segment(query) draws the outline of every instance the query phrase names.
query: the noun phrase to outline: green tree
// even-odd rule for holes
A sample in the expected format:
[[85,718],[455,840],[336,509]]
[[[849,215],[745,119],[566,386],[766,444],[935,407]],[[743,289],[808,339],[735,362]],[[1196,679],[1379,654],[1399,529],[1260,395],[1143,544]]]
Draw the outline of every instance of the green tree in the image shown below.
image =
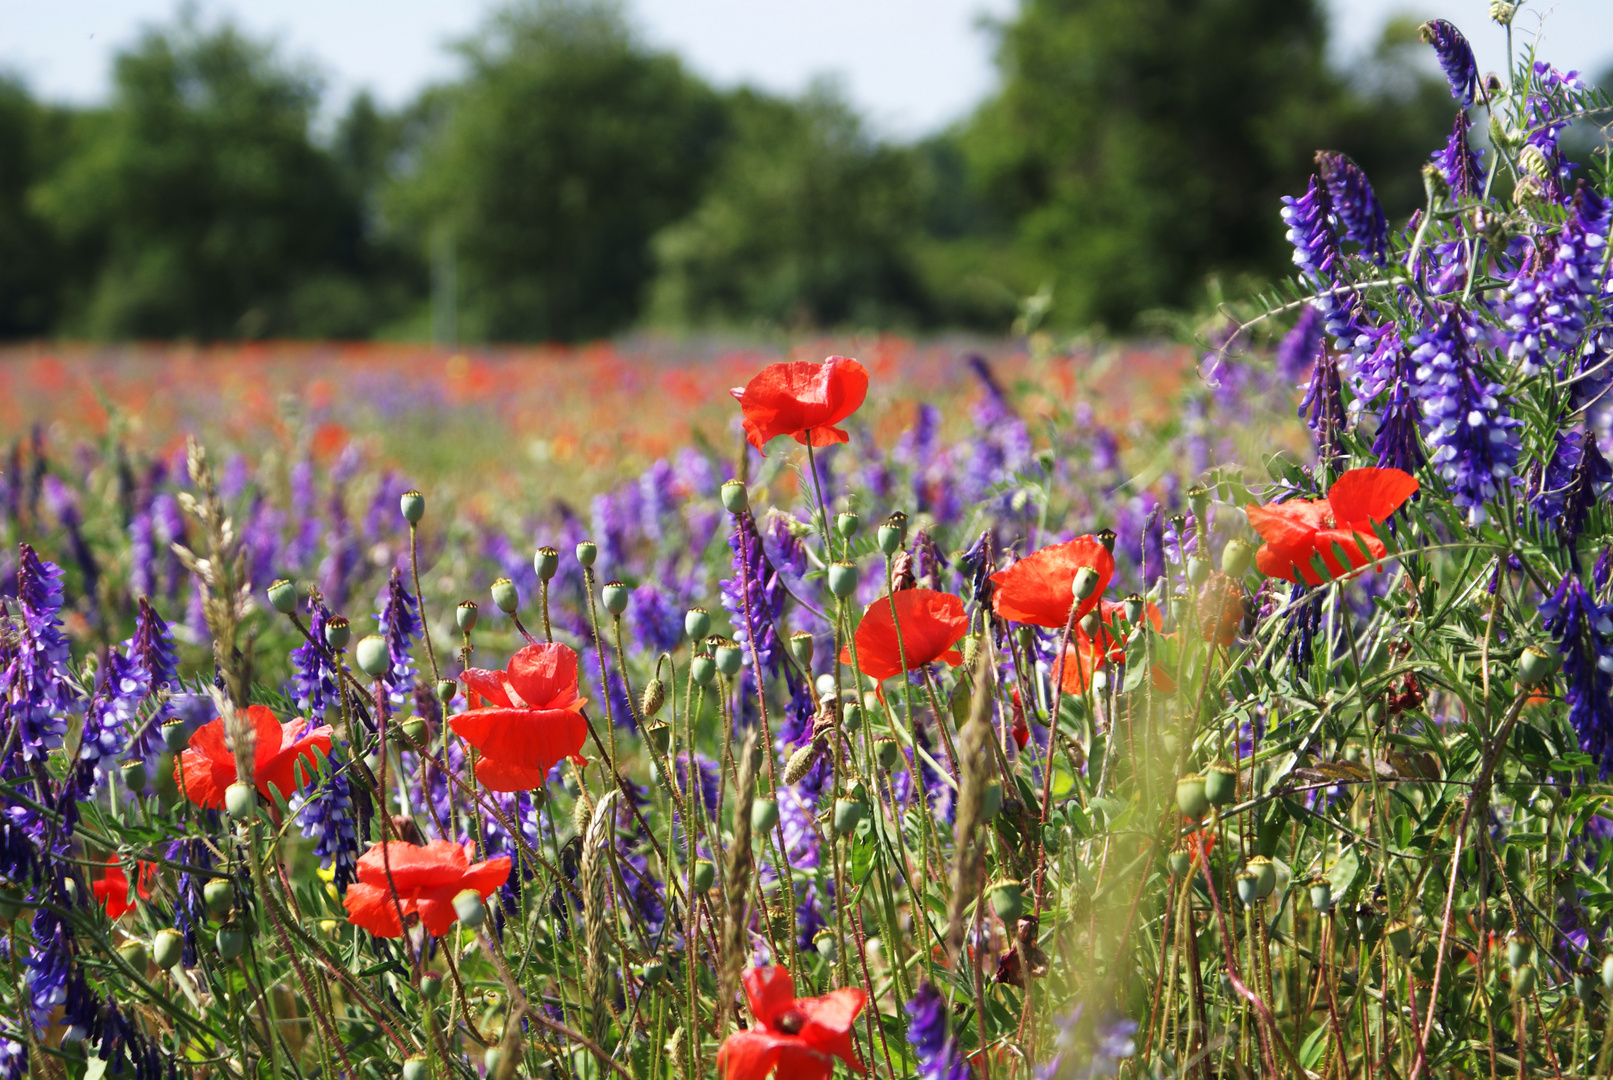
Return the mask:
[[401,178],[388,201],[389,211],[427,251],[450,237],[457,265],[460,331],[464,336],[513,339],[572,339],[611,333],[637,319],[653,268],[649,242],[654,233],[695,206],[725,127],[719,100],[672,55],[653,52],[637,41],[615,4],[582,0],[532,0],[495,15],[478,37],[461,47],[470,71],[463,82],[430,95],[417,167]]
[[67,116],[62,110],[44,107],[34,100],[20,82],[0,78],[0,338],[35,336],[48,332],[56,318],[62,261],[52,230],[30,203],[29,190],[57,163]]
[[330,298],[343,290],[353,294],[362,266],[363,224],[355,192],[343,182],[333,156],[310,140],[309,123],[319,97],[315,78],[282,62],[272,48],[246,39],[228,25],[204,32],[187,17],[169,31],[152,31],[116,61],[114,96],[108,108],[79,116],[72,155],[35,193],[35,203],[57,231],[72,259],[73,277],[65,298],[65,329],[94,336],[254,337],[272,334],[353,334],[364,330]]

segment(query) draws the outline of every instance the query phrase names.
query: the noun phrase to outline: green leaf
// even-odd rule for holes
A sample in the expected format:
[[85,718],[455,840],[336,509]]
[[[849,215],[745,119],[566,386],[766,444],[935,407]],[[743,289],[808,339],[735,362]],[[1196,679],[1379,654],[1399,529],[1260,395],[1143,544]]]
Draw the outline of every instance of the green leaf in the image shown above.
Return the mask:
[[1344,899],[1350,892],[1360,871],[1361,863],[1353,846],[1344,849],[1325,875],[1330,885],[1334,898]]

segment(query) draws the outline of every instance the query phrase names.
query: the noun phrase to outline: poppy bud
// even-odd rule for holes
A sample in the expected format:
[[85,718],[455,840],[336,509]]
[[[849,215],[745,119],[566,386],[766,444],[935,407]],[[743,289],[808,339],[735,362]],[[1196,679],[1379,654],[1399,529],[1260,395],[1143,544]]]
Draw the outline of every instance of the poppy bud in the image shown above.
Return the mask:
[[1186,564],[1186,575],[1189,583],[1196,587],[1201,585],[1207,580],[1211,570],[1209,561],[1194,554],[1188,557]]
[[466,926],[472,929],[480,927],[485,919],[485,909],[481,895],[475,889],[463,889],[453,897],[453,905],[459,920]]
[[1204,777],[1197,774],[1189,774],[1177,780],[1176,795],[1179,808],[1185,816],[1196,819],[1201,818],[1209,807]]
[[663,962],[652,959],[640,966],[637,973],[643,985],[648,987],[658,983],[665,973],[665,966]]
[[720,496],[722,504],[726,510],[732,514],[742,514],[748,509],[748,492],[746,486],[741,480],[731,479],[722,484],[720,490]]
[[664,722],[656,722],[643,726],[645,741],[658,753],[664,755],[670,746],[672,731],[671,725]]
[[174,928],[163,928],[154,935],[151,948],[151,956],[161,971],[168,971],[181,962],[183,954],[184,936]]
[[1236,796],[1238,778],[1236,770],[1221,761],[1209,766],[1204,775],[1206,797],[1212,805],[1223,806],[1230,804]]
[[1510,0],[1491,0],[1489,7],[1490,18],[1500,26],[1510,26],[1515,16],[1518,5]]
[[446,705],[452,702],[458,691],[458,685],[454,680],[444,679],[437,681],[435,688],[437,700],[442,704]]
[[505,614],[513,614],[517,611],[519,604],[519,597],[517,589],[513,582],[507,578],[499,578],[491,586],[491,596],[496,606]]
[[412,489],[402,495],[400,499],[400,509],[403,517],[411,526],[416,525],[422,520],[425,512],[425,501],[421,492]]
[[810,668],[813,659],[814,641],[812,634],[806,631],[798,631],[790,635],[789,644],[791,654],[803,668]]
[[792,786],[800,782],[811,770],[816,763],[820,752],[819,744],[814,740],[794,751],[786,765],[782,779],[785,785]]
[[1000,780],[992,780],[987,783],[983,791],[980,812],[981,820],[989,821],[995,818],[1001,810],[1003,803],[1003,787]]
[[429,1073],[427,1057],[423,1054],[410,1055],[404,1062],[401,1071],[402,1080],[427,1080]]
[[1549,653],[1538,646],[1529,646],[1523,650],[1518,663],[1518,683],[1524,687],[1535,687],[1556,672],[1561,660],[1560,654]]
[[851,596],[856,590],[858,583],[858,572],[854,563],[845,561],[831,563],[827,570],[827,579],[831,593],[838,598],[844,599]]
[[1513,989],[1516,996],[1521,997],[1527,997],[1533,993],[1537,979],[1537,971],[1533,964],[1525,964],[1513,970]]
[[1101,618],[1095,610],[1083,616],[1080,620],[1078,625],[1080,630],[1089,638],[1094,638],[1098,634],[1101,623]]
[[1074,600],[1083,601],[1093,596],[1099,586],[1100,576],[1098,570],[1090,566],[1082,566],[1076,572],[1072,580],[1071,589]]
[[777,823],[779,818],[778,803],[772,799],[758,799],[753,802],[751,810],[751,824],[754,832],[763,833],[771,831]]
[[1601,971],[1601,979],[1604,989],[1613,992],[1613,954],[1610,955],[1604,959]]
[[888,557],[892,555],[899,549],[905,546],[908,518],[902,511],[895,511],[879,529],[877,533],[877,542],[882,553]]
[[282,614],[291,614],[296,610],[297,602],[297,595],[295,585],[290,581],[283,579],[278,579],[268,587],[267,594],[270,604],[276,611]]
[[738,675],[743,665],[743,654],[737,643],[730,641],[726,641],[717,647],[714,654],[717,667],[720,673],[727,677],[731,678]]
[[231,961],[239,957],[243,953],[245,942],[245,935],[241,929],[231,926],[219,928],[215,936],[215,944],[219,955],[222,960]]
[[1588,970],[1581,970],[1573,973],[1573,983],[1575,996],[1586,1006],[1593,1006],[1596,998],[1595,984],[1596,980],[1594,973]]
[[1247,906],[1252,906],[1259,901],[1259,887],[1257,874],[1245,869],[1236,876],[1236,886],[1239,899]]
[[355,649],[355,660],[361,671],[372,677],[379,677],[387,672],[391,663],[386,639],[379,635],[367,635],[358,642]]
[[464,600],[458,605],[455,613],[456,623],[460,630],[465,633],[471,632],[477,624],[479,619],[479,607],[474,601]]
[[1127,623],[1135,626],[1139,624],[1143,617],[1145,607],[1143,598],[1134,593],[1124,598],[1122,602],[1123,613]]
[[120,764],[120,772],[122,780],[129,791],[137,795],[143,792],[147,786],[148,778],[145,762],[141,759],[128,759]]
[[244,823],[250,821],[255,814],[256,794],[252,787],[244,783],[236,782],[227,786],[225,792],[225,803],[229,816],[237,822]]
[[227,879],[214,877],[203,886],[204,905],[212,915],[221,917],[229,912],[234,902],[234,894],[233,883]]
[[844,708],[842,715],[842,730],[848,734],[854,734],[861,729],[865,711],[857,703],[848,703]]
[[1192,863],[1191,852],[1184,850],[1173,850],[1168,857],[1168,863],[1172,876],[1179,879],[1189,873]]
[[161,732],[163,744],[169,751],[178,752],[186,747],[188,740],[188,734],[185,722],[180,719],[173,719],[164,723],[161,728]]
[[1202,485],[1195,485],[1188,490],[1187,494],[1190,507],[1195,516],[1202,519],[1207,512],[1211,501],[1211,491]]
[[613,616],[620,616],[626,609],[631,591],[619,580],[613,580],[605,585],[602,590],[602,601],[607,611]]
[[1506,949],[1507,960],[1510,967],[1517,969],[1528,963],[1532,957],[1533,945],[1525,935],[1515,931],[1508,937]]
[[423,748],[426,744],[429,737],[429,730],[425,720],[418,716],[412,716],[403,722],[401,729],[403,736],[408,743],[416,748]]
[[597,545],[592,541],[585,540],[577,544],[575,551],[577,560],[583,567],[593,567],[597,557]]
[[664,705],[666,698],[665,684],[657,677],[652,677],[646,685],[641,697],[641,714],[647,717],[654,717]]
[[901,755],[900,746],[894,738],[889,736],[883,736],[876,739],[874,745],[874,752],[881,768],[888,771],[893,768]]
[[710,634],[711,618],[708,611],[702,607],[690,608],[686,613],[684,623],[685,631],[691,641],[697,644]]
[[1117,539],[1117,534],[1114,529],[1104,528],[1095,533],[1095,537],[1105,548],[1111,554],[1113,554]]
[[1271,895],[1275,888],[1276,882],[1276,875],[1275,866],[1267,857],[1256,855],[1248,861],[1247,868],[1256,875],[1259,888],[1259,895],[1262,899]]
[[148,969],[150,959],[148,950],[145,942],[139,939],[130,939],[119,945],[117,950],[120,956],[135,972],[143,977]]
[[1254,552],[1253,546],[1241,539],[1234,538],[1227,543],[1222,554],[1222,571],[1229,577],[1240,578],[1246,575],[1252,563]]
[[427,972],[422,975],[419,986],[419,994],[427,1000],[434,1000],[440,996],[443,985],[443,980],[441,976],[432,972]]
[[537,549],[533,561],[534,569],[540,580],[546,582],[554,578],[558,571],[559,561],[559,554],[556,548],[546,545]]
[[1331,909],[1333,902],[1330,882],[1325,879],[1317,879],[1310,885],[1310,897],[1313,907],[1319,912],[1326,913]]
[[836,958],[838,951],[837,941],[832,931],[826,927],[821,929],[814,935],[813,944],[820,957],[832,962]]
[[697,653],[691,658],[690,671],[690,676],[696,684],[703,687],[711,683],[717,672],[715,660],[709,653]]
[[850,511],[839,513],[836,519],[835,526],[837,533],[844,539],[848,540],[854,537],[858,531],[861,522],[858,515]]
[[327,646],[334,650],[342,650],[346,648],[351,639],[351,628],[348,620],[342,616],[333,616],[325,625],[325,638]]
[[1019,880],[1001,879],[988,886],[988,892],[993,909],[1002,921],[1011,925],[1017,923],[1023,912],[1023,886]]
[[833,824],[835,833],[840,836],[849,836],[863,819],[866,807],[863,802],[847,798],[836,799],[833,811]]
[[695,861],[691,874],[691,884],[694,891],[698,893],[704,893],[713,886],[715,874],[715,868],[712,862],[703,859]]

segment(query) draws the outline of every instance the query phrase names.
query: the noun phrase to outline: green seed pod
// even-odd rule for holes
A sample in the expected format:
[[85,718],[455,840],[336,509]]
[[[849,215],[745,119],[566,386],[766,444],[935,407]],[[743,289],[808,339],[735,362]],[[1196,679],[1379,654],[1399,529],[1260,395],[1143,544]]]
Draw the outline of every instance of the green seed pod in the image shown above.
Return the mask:
[[415,1054],[407,1058],[403,1064],[401,1074],[402,1080],[427,1080],[429,1073],[429,1065],[427,1056],[423,1054]]
[[1530,962],[1534,951],[1532,942],[1522,933],[1514,932],[1507,938],[1506,955],[1509,966],[1515,969],[1519,968]]
[[579,543],[575,549],[576,560],[584,567],[592,567],[597,559],[597,545],[592,541],[585,540]]
[[772,831],[779,819],[778,805],[775,799],[758,799],[753,802],[751,810],[751,822],[753,833],[764,833]]
[[737,643],[730,641],[725,641],[725,643],[717,647],[714,655],[718,671],[725,676],[731,678],[738,675],[743,665],[743,653]]
[[267,590],[267,597],[273,609],[281,614],[289,615],[296,611],[297,603],[297,594],[295,586],[292,582],[284,579],[279,579],[271,583]]
[[1490,18],[1500,26],[1510,26],[1515,18],[1518,5],[1510,0],[1491,0],[1489,7]]
[[1382,920],[1382,915],[1378,910],[1367,904],[1362,904],[1357,907],[1355,914],[1356,929],[1363,938],[1374,938],[1381,928]]
[[1595,972],[1590,970],[1580,970],[1573,973],[1573,983],[1575,996],[1587,1007],[1595,1005],[1597,977]]
[[1604,989],[1613,992],[1613,954],[1609,954],[1604,960],[1601,969],[1601,979]]
[[831,593],[838,598],[844,599],[853,595],[858,585],[858,570],[854,563],[847,561],[838,561],[830,564],[827,570],[827,582]]
[[145,763],[142,759],[127,759],[120,764],[120,774],[123,781],[128,790],[137,795],[144,792],[149,779]]
[[223,878],[212,878],[204,885],[203,892],[204,903],[209,913],[216,917],[223,917],[234,907],[234,887],[232,882]]
[[137,974],[144,977],[149,966],[150,957],[146,943],[139,939],[130,939],[119,945],[117,950],[119,955]]
[[1090,639],[1095,639],[1102,624],[1099,613],[1095,610],[1089,612],[1081,618],[1078,624],[1081,631]]
[[435,686],[435,694],[438,701],[444,705],[449,705],[458,694],[458,685],[456,681],[448,679],[438,680]]
[[1520,655],[1517,672],[1519,685],[1526,688],[1537,686],[1553,675],[1560,665],[1561,659],[1560,654],[1548,652],[1538,646],[1528,646]]
[[1185,816],[1196,819],[1202,818],[1210,805],[1207,797],[1205,777],[1195,774],[1190,774],[1179,778],[1176,788],[1176,796],[1179,808]]
[[821,929],[814,935],[813,942],[816,951],[823,959],[833,962],[838,954],[838,946],[834,933],[826,927]]
[[517,588],[509,578],[498,578],[491,587],[491,595],[495,604],[504,614],[514,614],[519,606],[519,597]]
[[646,717],[653,717],[659,713],[666,701],[666,691],[665,684],[657,677],[652,677],[647,683],[641,696],[641,713]]
[[989,821],[995,818],[1002,809],[1003,801],[1003,787],[1000,780],[991,780],[986,784],[982,793],[982,800],[980,810],[980,818],[984,821]]
[[1254,555],[1254,547],[1242,539],[1234,538],[1227,543],[1222,554],[1222,570],[1227,576],[1235,579],[1244,577],[1250,569]]
[[234,925],[219,928],[215,935],[215,945],[220,958],[225,961],[232,961],[239,957],[244,950],[245,942],[245,933]]
[[1537,970],[1533,964],[1527,963],[1513,970],[1513,990],[1516,997],[1525,998],[1533,994],[1537,980]]
[[250,821],[254,817],[256,809],[256,793],[250,785],[237,782],[228,785],[225,791],[225,803],[228,814],[235,822],[244,823]]
[[536,549],[533,563],[535,571],[540,581],[546,582],[552,580],[558,572],[559,562],[559,554],[557,549],[552,546],[546,545]]
[[620,616],[627,608],[630,596],[630,591],[627,586],[618,580],[613,580],[602,587],[601,594],[603,605],[612,616]]
[[877,542],[880,550],[887,558],[905,546],[908,522],[907,515],[900,511],[895,511],[879,529],[877,533]]
[[864,712],[861,706],[855,703],[847,703],[842,712],[842,730],[848,735],[855,734],[861,729],[864,718]]
[[427,972],[422,974],[419,986],[419,992],[421,997],[429,1001],[436,1000],[441,994],[444,981],[440,975],[433,972]]
[[1412,952],[1413,934],[1412,927],[1404,921],[1398,920],[1388,927],[1386,935],[1396,954],[1402,958],[1408,957]]
[[1330,882],[1325,879],[1317,879],[1310,885],[1310,897],[1313,907],[1319,912],[1325,913],[1331,910],[1333,903],[1332,892]]
[[691,658],[690,671],[690,678],[699,686],[707,686],[712,682],[717,673],[717,667],[714,659],[709,653],[697,653]]
[[698,644],[709,635],[711,626],[711,619],[708,611],[702,607],[690,608],[686,613],[684,623],[685,631],[691,642]]
[[411,526],[416,525],[422,520],[426,509],[423,494],[417,490],[410,490],[402,495],[400,499],[400,509],[403,517]]
[[993,909],[1000,919],[1011,927],[1015,925],[1023,913],[1023,887],[1020,881],[1008,879],[1000,879],[988,886],[988,894]]
[[1233,802],[1236,797],[1238,782],[1237,772],[1230,766],[1222,762],[1218,762],[1209,766],[1204,775],[1206,797],[1213,806],[1226,806]]
[[359,640],[354,651],[356,664],[362,672],[372,677],[379,677],[388,671],[391,663],[388,645],[385,639],[379,635],[368,635]]
[[1255,874],[1258,881],[1259,891],[1258,895],[1262,899],[1270,896],[1274,891],[1276,884],[1276,869],[1271,860],[1263,856],[1256,855],[1248,860],[1247,869]]
[[470,633],[478,623],[479,615],[479,606],[476,602],[469,600],[464,600],[456,607],[456,624],[463,633]]
[[814,739],[793,752],[783,772],[782,781],[787,786],[793,786],[803,779],[816,763],[821,751],[820,744]]
[[417,749],[425,747],[429,738],[429,728],[426,721],[418,716],[411,716],[401,724],[401,733],[409,745]]
[[891,770],[901,757],[901,750],[897,740],[889,736],[883,736],[876,739],[874,745],[874,752],[881,768],[887,771]]
[[1196,517],[1203,518],[1208,511],[1211,500],[1211,491],[1202,485],[1196,485],[1188,489],[1187,495],[1190,508]]
[[178,930],[171,928],[163,928],[154,935],[151,948],[151,956],[160,970],[167,971],[182,961],[184,947],[184,937]]
[[805,631],[798,631],[791,634],[789,640],[790,651],[795,660],[804,668],[810,669],[814,651],[814,639],[812,633]]
[[1172,877],[1179,879],[1184,878],[1192,869],[1192,853],[1186,850],[1173,850],[1168,857],[1168,861]]
[[170,751],[176,753],[184,749],[188,743],[188,733],[185,722],[179,719],[173,719],[164,723],[161,728],[161,733],[164,746]]
[[860,801],[848,798],[842,798],[835,801],[833,816],[834,832],[840,836],[849,836],[863,819],[866,812],[866,804]]
[[1239,873],[1236,877],[1236,886],[1239,899],[1247,906],[1252,906],[1260,901],[1258,875],[1251,871],[1246,870]]
[[340,615],[331,617],[325,624],[325,639],[328,647],[339,651],[345,649],[351,640],[351,630],[349,622],[345,617]]
[[1100,580],[1100,575],[1096,568],[1089,566],[1082,566],[1076,572],[1072,580],[1071,589],[1074,600],[1083,601],[1091,597],[1097,590]]
[[1144,599],[1140,595],[1133,593],[1124,598],[1122,602],[1124,616],[1128,624],[1135,626],[1139,624],[1143,618],[1145,607]]
[[1113,554],[1116,545],[1117,537],[1115,530],[1108,528],[1101,528],[1094,535],[1110,554]]
[[846,779],[843,784],[843,797],[852,799],[861,802],[865,802],[869,794],[865,782],[854,777]]
[[857,514],[850,511],[839,513],[835,522],[836,533],[844,539],[852,539],[859,530],[860,520]]
[[715,868],[712,862],[705,860],[698,860],[694,863],[691,875],[691,884],[694,891],[698,893],[704,893],[712,887],[715,879]]
[[481,926],[485,919],[485,908],[481,895],[474,889],[463,889],[453,897],[453,906],[460,922],[469,928],[475,929]]
[[720,495],[721,503],[728,512],[735,515],[743,513],[748,509],[748,491],[746,485],[738,479],[732,479],[723,483],[720,488]]
[[1188,558],[1186,566],[1186,575],[1190,584],[1196,587],[1201,585],[1207,580],[1211,570],[1210,561],[1195,555]]
[[663,722],[654,722],[644,726],[643,731],[646,742],[653,748],[656,753],[662,755],[666,754],[670,746],[672,731],[671,725]]

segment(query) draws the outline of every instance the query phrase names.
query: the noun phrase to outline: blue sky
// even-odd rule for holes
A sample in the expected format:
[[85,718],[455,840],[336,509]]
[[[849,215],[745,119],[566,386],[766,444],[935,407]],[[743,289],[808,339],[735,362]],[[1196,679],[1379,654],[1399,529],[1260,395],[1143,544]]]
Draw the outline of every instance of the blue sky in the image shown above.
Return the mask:
[[[963,115],[992,88],[991,35],[979,26],[983,18],[1010,16],[1018,0],[626,0],[629,15],[650,41],[679,51],[696,69],[724,86],[746,82],[783,92],[799,92],[817,75],[833,74],[882,133],[904,137],[925,134]],[[310,62],[325,75],[330,108],[339,109],[356,90],[367,87],[388,104],[399,105],[426,83],[453,76],[456,62],[444,45],[473,31],[495,0],[196,0],[204,22],[228,15],[251,31],[277,39],[286,55]],[[172,19],[176,0],[0,0],[0,67],[22,76],[40,95],[81,104],[96,101],[106,93],[112,54],[137,38],[142,26]],[[1518,19],[1518,44],[1533,38],[1545,11],[1545,51],[1561,66],[1598,74],[1613,64],[1613,0],[1531,0]],[[1330,0],[1341,59],[1369,46],[1387,16],[1400,10],[1449,18],[1469,33],[1486,70],[1503,67],[1503,35],[1487,21],[1487,0]]]

